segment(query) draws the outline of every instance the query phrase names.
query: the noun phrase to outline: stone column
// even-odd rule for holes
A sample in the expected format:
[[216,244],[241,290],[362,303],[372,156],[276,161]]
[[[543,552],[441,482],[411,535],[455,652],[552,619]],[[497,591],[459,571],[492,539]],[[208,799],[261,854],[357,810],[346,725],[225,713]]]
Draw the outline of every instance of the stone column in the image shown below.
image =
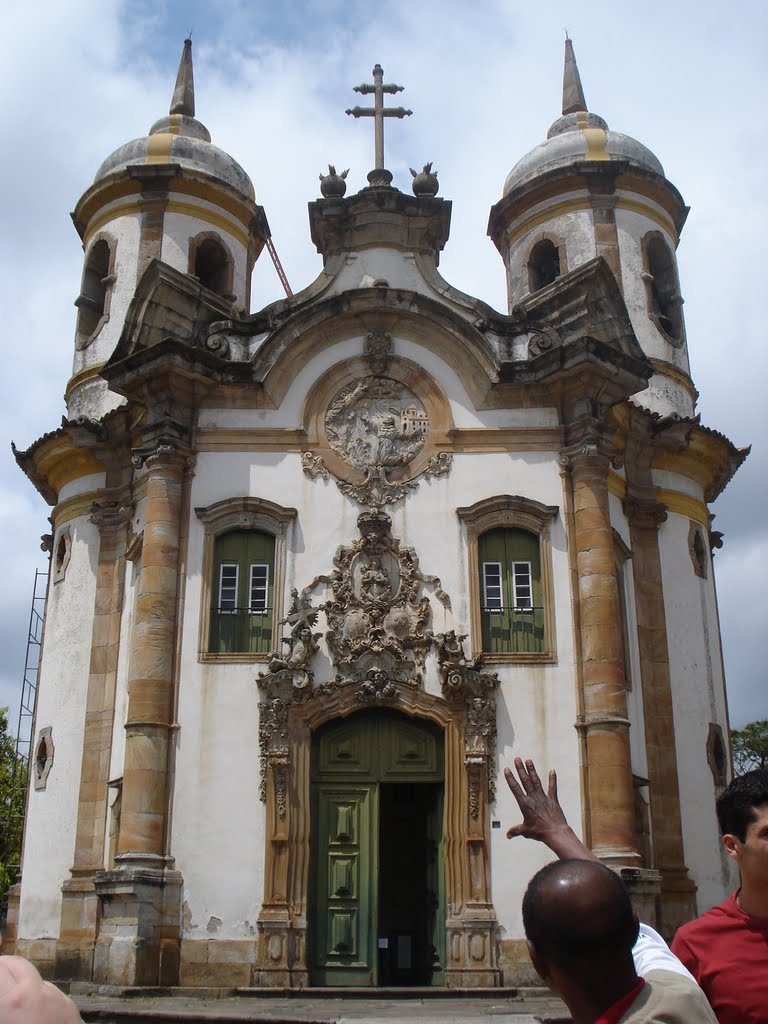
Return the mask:
[[585,733],[589,842],[595,854],[612,867],[639,867],[640,859],[634,841],[634,800],[626,690],[621,644],[620,609],[608,493],[609,456],[601,451],[597,443],[588,442],[568,456],[573,488],[574,535],[569,542],[575,545],[582,656],[582,683],[583,729]]
[[167,789],[168,758],[173,729],[173,693],[181,514],[185,455],[172,445],[162,444],[144,461],[147,471],[141,563],[134,608],[128,687],[129,695],[120,828],[115,870],[99,875],[96,886],[101,899],[102,918],[94,965],[95,981],[131,985],[176,984],[180,937],[180,875],[172,870],[173,860],[166,855]]
[[100,530],[100,541],[83,742],[74,861],[70,877],[62,886],[61,930],[56,955],[56,977],[69,980],[90,980],[98,922],[98,902],[94,882],[95,874],[105,868],[105,834],[108,799],[108,787],[114,723],[114,706],[124,589],[126,532],[133,508],[105,493],[105,500],[93,505],[91,520]]
[[665,507],[651,499],[639,499],[628,496],[624,506],[630,529],[645,733],[649,781],[649,792],[655,867],[661,873],[660,928],[670,938],[678,926],[696,916],[695,885],[689,877],[684,857],[667,632],[658,535],[659,525],[667,519]]

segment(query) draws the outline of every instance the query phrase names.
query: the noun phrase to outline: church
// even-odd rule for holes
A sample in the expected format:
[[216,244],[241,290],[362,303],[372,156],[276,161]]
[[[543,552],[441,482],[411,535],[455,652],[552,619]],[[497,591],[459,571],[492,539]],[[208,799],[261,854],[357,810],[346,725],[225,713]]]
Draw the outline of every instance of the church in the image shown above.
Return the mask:
[[675,252],[689,210],[653,152],[588,110],[570,39],[565,44],[562,115],[510,171],[486,228],[506,268],[508,310],[499,312],[442,278],[438,261],[450,232],[451,209],[429,164],[401,191],[384,165],[383,120],[405,116],[378,64],[351,115],[373,119],[376,165],[356,195],[332,166],[309,205],[309,237],[323,259],[322,273],[305,289],[252,312],[249,283],[255,261],[273,254],[268,221],[247,173],[196,118],[191,42],[186,40],[169,114],[106,158],[72,214],[84,251],[65,419],[15,457],[52,509],[49,578],[22,871],[11,893],[7,945],[34,961],[46,977],[112,986],[263,988],[435,986],[454,989],[511,986],[532,980],[520,913],[522,891],[548,852],[504,833],[519,817],[502,775],[517,754],[558,770],[562,806],[587,844],[625,879],[640,915],[670,938],[678,925],[721,899],[731,880],[721,853],[713,803],[729,774],[728,722],[708,509],[747,455],[697,416]]

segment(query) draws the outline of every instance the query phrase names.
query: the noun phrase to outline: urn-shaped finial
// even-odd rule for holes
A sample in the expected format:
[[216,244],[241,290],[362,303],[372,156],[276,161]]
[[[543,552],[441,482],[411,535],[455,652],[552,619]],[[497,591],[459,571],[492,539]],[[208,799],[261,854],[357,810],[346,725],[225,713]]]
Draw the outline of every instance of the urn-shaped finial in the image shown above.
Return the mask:
[[346,191],[346,178],[350,169],[345,170],[339,175],[336,171],[334,165],[328,164],[329,173],[326,175],[320,175],[320,187],[321,193],[325,198],[338,197],[343,197]]
[[421,172],[416,172],[413,168],[409,168],[413,177],[412,190],[417,197],[432,197],[437,194],[439,187],[437,172],[432,172],[432,163],[430,162],[425,164]]

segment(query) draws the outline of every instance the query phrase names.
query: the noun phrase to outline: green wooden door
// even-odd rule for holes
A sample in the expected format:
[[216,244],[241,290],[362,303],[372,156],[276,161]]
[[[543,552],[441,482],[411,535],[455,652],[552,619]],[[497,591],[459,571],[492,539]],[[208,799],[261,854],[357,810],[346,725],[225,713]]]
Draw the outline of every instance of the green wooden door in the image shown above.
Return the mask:
[[[312,984],[326,986],[440,983],[444,963],[445,902],[442,857],[443,813],[443,763],[442,736],[437,728],[390,712],[364,712],[320,729],[313,742],[312,859],[310,905],[310,954]],[[410,963],[403,960],[403,950],[412,950]]]

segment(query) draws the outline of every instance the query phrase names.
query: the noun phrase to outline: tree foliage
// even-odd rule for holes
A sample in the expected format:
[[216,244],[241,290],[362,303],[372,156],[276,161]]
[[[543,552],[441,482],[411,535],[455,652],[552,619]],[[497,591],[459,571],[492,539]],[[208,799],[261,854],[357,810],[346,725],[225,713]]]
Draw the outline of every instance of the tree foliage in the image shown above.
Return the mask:
[[747,725],[741,730],[732,730],[731,737],[735,775],[739,775],[756,768],[768,768],[768,720],[758,720]]
[[28,770],[26,759],[17,755],[15,742],[8,730],[8,708],[0,708],[0,899],[13,883],[20,863],[26,788]]

